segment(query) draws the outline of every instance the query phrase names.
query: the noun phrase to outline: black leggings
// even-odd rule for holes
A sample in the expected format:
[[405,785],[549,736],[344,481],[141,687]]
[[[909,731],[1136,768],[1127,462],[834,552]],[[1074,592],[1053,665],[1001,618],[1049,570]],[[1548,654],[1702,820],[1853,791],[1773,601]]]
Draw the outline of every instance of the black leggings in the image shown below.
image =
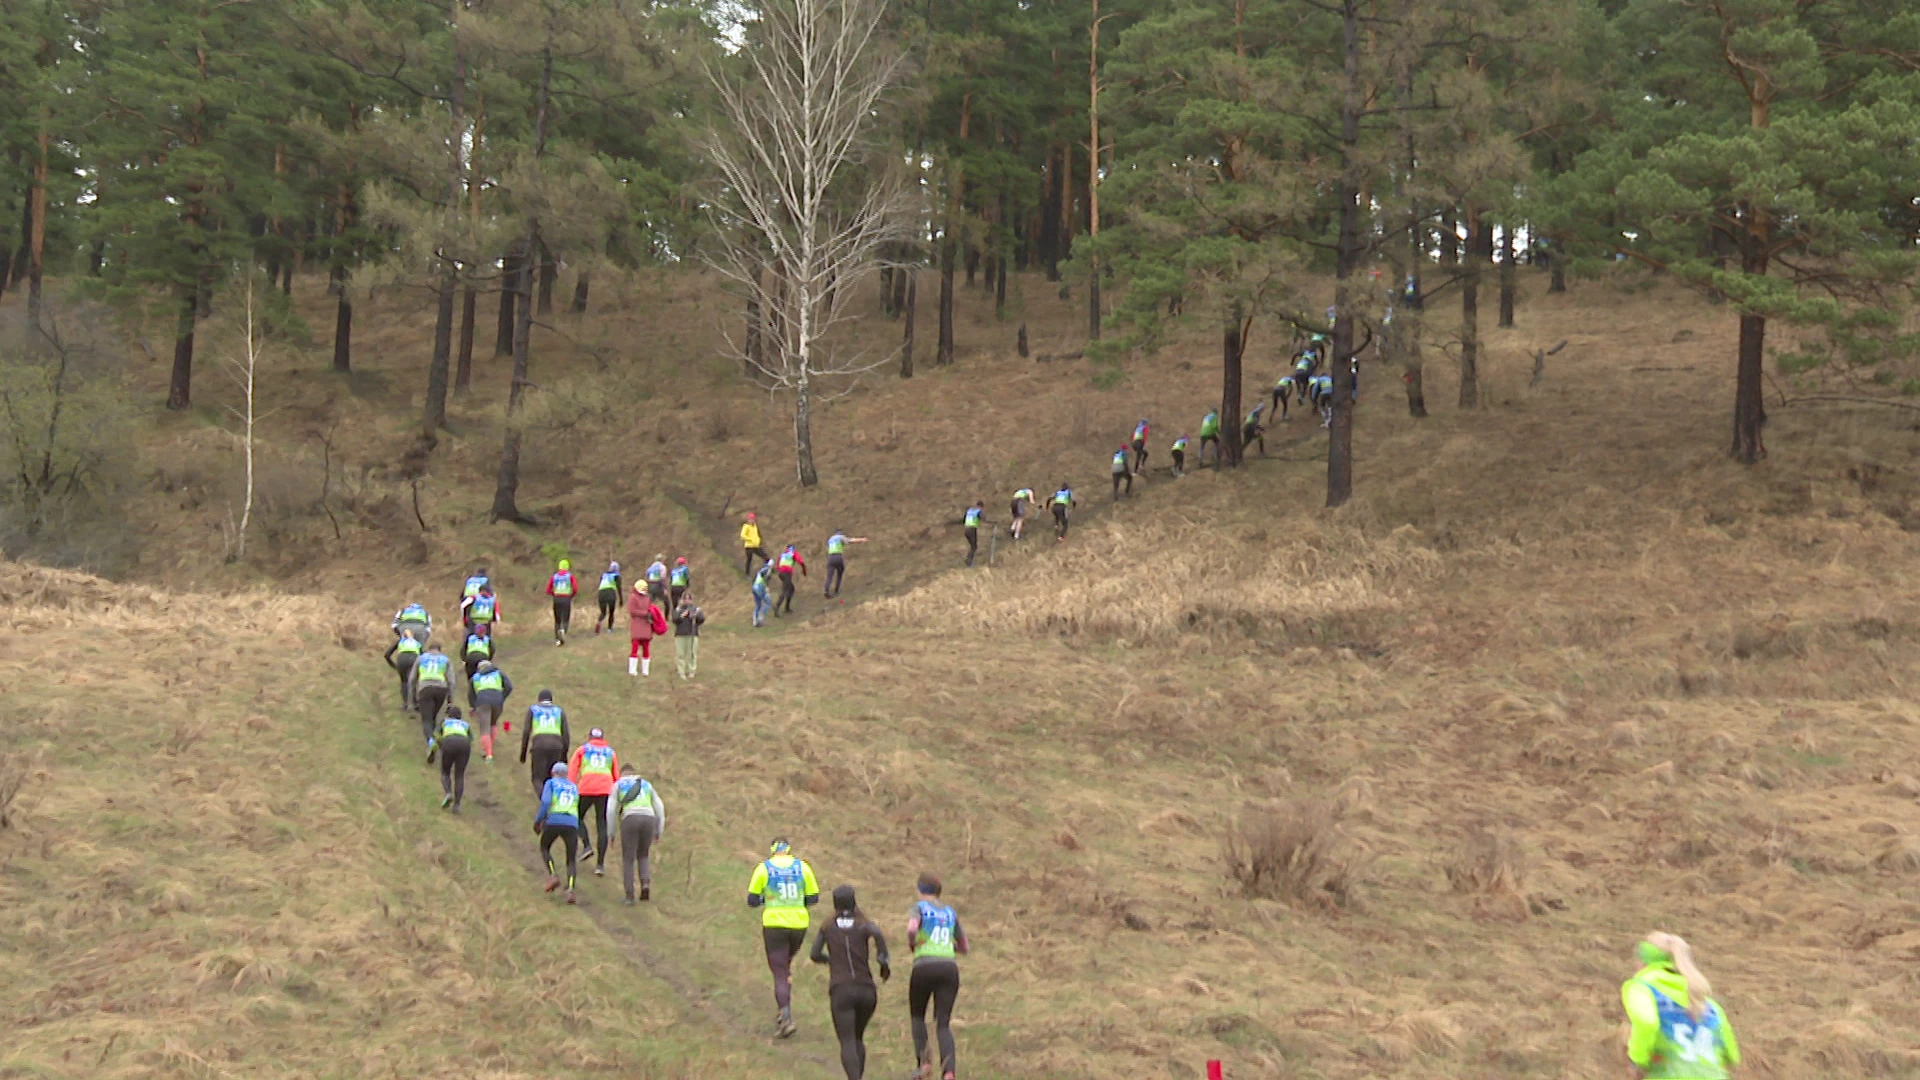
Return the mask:
[[[607,814],[609,795],[580,795],[579,803],[580,834],[584,849],[581,857],[590,852],[596,856],[596,866],[604,866],[605,856],[609,846]],[[591,831],[597,831],[598,837],[597,845],[587,843]]]
[[440,776],[444,795],[451,795],[456,808],[460,807],[464,794],[464,779],[471,753],[471,745],[469,739],[463,736],[451,736],[441,742],[439,748]]
[[763,545],[744,549],[745,561],[745,573],[750,577],[754,570],[753,560],[756,555],[764,562],[770,562],[771,559]]
[[617,605],[618,595],[615,590],[603,589],[598,591],[598,614],[596,620],[596,629],[603,621],[610,630],[613,626]]
[[541,746],[537,739],[530,748],[530,772],[536,798],[538,798],[551,774],[551,770],[554,764],[564,761],[567,755],[565,747],[561,744],[558,736],[546,735],[538,738],[551,741],[548,746]]
[[775,602],[774,609],[776,614],[780,613],[783,604],[787,614],[792,612],[792,602],[795,592],[792,572],[781,572],[777,574],[780,579],[781,589],[780,596]]
[[555,597],[552,602],[554,627],[556,638],[567,632],[570,628],[572,602],[571,598],[565,598]]
[[1063,504],[1054,504],[1052,511],[1055,523],[1057,537],[1063,538],[1067,535],[1069,520],[1069,509]]
[[978,540],[978,529],[974,527],[968,527],[964,531],[968,549],[966,561],[967,566],[973,566],[977,554]]
[[830,991],[830,1008],[835,1032],[839,1041],[841,1061],[848,1080],[862,1080],[866,1061],[864,1032],[877,1006],[877,990],[870,983],[846,983]]
[[549,824],[544,827],[541,836],[541,851],[544,863],[550,875],[556,874],[551,848],[556,839],[563,842],[566,868],[565,885],[569,891],[574,890],[577,871],[577,854],[578,830],[572,826],[558,826]]
[[431,684],[430,686],[417,686],[415,690],[415,703],[424,738],[430,739],[438,728],[440,711],[447,705],[448,687]]
[[1143,472],[1145,462],[1148,456],[1148,451],[1144,441],[1135,441],[1132,445],[1136,457],[1134,472]]
[[763,927],[763,937],[768,965],[772,974],[776,1006],[782,1010],[789,1009],[791,1002],[791,964],[793,959],[801,955],[805,942],[806,930],[801,928]]
[[401,702],[404,709],[411,708],[413,704],[409,695],[409,688],[415,660],[413,654],[398,654],[394,660],[394,667],[398,674],[400,689]]
[[844,556],[836,554],[828,556],[825,589],[825,596],[831,597],[837,594],[838,590],[844,579],[845,567]]
[[917,1063],[929,1062],[927,1051],[928,1037],[925,1014],[930,1001],[932,1005],[943,1075],[956,1073],[956,1053],[950,1023],[960,984],[958,964],[947,960],[916,961],[913,967],[909,985],[910,1018]]
[[1130,495],[1133,475],[1131,471],[1124,470],[1114,473],[1112,477],[1114,498],[1120,496],[1123,480],[1125,485],[1126,494]]

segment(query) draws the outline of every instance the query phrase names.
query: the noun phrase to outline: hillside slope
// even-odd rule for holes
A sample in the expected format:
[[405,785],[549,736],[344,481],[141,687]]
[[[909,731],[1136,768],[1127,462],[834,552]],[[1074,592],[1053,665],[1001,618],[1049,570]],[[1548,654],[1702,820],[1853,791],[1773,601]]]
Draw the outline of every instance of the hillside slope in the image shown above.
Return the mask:
[[[766,978],[739,888],[769,835],[789,832],[828,882],[855,881],[869,910],[896,930],[918,870],[938,870],[978,943],[960,1003],[963,1076],[1190,1077],[1215,1056],[1237,1077],[1617,1076],[1617,988],[1638,935],[1659,926],[1694,939],[1760,1076],[1920,1075],[1912,976],[1920,905],[1920,720],[1908,674],[1920,658],[1920,606],[1913,598],[1918,447],[1895,411],[1774,407],[1766,465],[1745,470],[1722,459],[1731,321],[1687,297],[1590,288],[1524,306],[1521,331],[1495,336],[1486,410],[1454,411],[1445,371],[1429,371],[1434,418],[1415,423],[1374,367],[1359,416],[1357,500],[1336,515],[1321,510],[1317,425],[1275,425],[1292,445],[1236,474],[1148,475],[1129,503],[1102,505],[1105,456],[1143,412],[1166,432],[1200,413],[1219,378],[1202,341],[1179,344],[1102,391],[1080,363],[1020,361],[987,346],[1006,332],[970,315],[955,370],[876,382],[835,405],[820,425],[822,488],[793,490],[779,413],[738,389],[665,320],[693,309],[697,284],[669,282],[592,326],[640,360],[598,374],[589,349],[555,362],[554,397],[614,396],[548,436],[526,488],[542,528],[486,526],[484,402],[465,408],[422,485],[423,533],[404,484],[358,465],[396,460],[406,441],[405,353],[373,354],[353,381],[290,375],[317,411],[329,386],[361,496],[340,538],[295,513],[248,571],[334,601],[178,598],[204,631],[169,623],[160,638],[202,662],[232,647],[221,619],[269,636],[226,672],[201,675],[230,725],[236,776],[276,764],[350,791],[378,776],[390,796],[303,816],[287,785],[265,785],[245,812],[302,850],[357,822],[340,874],[352,895],[300,925],[386,932],[376,900],[472,891],[498,926],[457,958],[504,999],[558,986],[597,1018],[581,1062],[555,1066],[487,1021],[500,1069],[548,1076],[626,1055],[670,1076],[711,1059],[740,1076],[785,1053],[782,1075],[832,1075],[819,977],[802,975],[800,1041],[765,1047]],[[594,881],[579,912],[554,913],[526,871],[526,777],[504,762],[477,782],[494,807],[457,822],[439,817],[374,652],[378,619],[409,595],[443,608],[461,569],[484,558],[508,581],[503,664],[526,691],[545,685],[658,781],[672,809],[659,903],[627,913]],[[655,551],[690,551],[713,614],[699,681],[629,680],[622,642],[586,636],[559,650],[544,641],[542,542],[636,567]],[[742,505],[812,546],[835,524],[874,538],[853,560],[845,609],[803,591],[806,621],[750,630],[730,540]],[[959,507],[1063,474],[1095,497],[1066,545],[1038,538],[986,570],[960,570]],[[61,791],[103,789],[123,770],[74,765],[30,780],[7,879],[23,901],[48,888],[63,838],[99,821]],[[1288,901],[1248,895],[1230,873],[1226,838],[1301,825],[1324,870]],[[91,723],[132,754],[158,679],[186,661],[162,651],[151,676],[105,671],[59,700],[110,703]],[[19,620],[17,670],[100,643],[73,610],[10,586]],[[105,1060],[196,1069],[230,1044],[212,1028],[126,1031]],[[906,1068],[903,990],[889,987],[873,1031],[875,1076]],[[419,1011],[389,1023],[388,1065],[430,1075],[446,1044],[396,1048],[429,1020]],[[250,1023],[336,1033],[360,1021],[272,1000]],[[152,560],[156,576],[231,582],[175,544]],[[189,742],[194,799],[235,783]],[[153,932],[126,900],[96,921],[128,942]],[[1530,391],[1523,344],[1573,342]],[[17,1052],[18,1067],[69,1068],[52,1033]],[[224,848],[181,839],[175,864],[248,854],[231,832]],[[600,1001],[601,966],[641,973],[633,998]],[[154,449],[186,456],[206,430],[179,423]],[[254,905],[208,913],[243,943]],[[215,985],[175,965],[147,976],[160,986]],[[8,748],[65,745],[48,720]],[[313,674],[281,672],[296,634]],[[156,518],[183,539],[192,510]],[[60,996],[43,973],[33,1008]],[[247,716],[279,727],[242,739]]]

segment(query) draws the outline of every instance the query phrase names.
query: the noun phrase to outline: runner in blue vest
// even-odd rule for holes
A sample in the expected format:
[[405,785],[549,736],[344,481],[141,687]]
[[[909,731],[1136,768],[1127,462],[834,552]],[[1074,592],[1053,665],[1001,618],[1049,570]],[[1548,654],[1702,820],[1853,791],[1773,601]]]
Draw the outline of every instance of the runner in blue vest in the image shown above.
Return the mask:
[[1136,426],[1132,434],[1131,447],[1136,457],[1132,472],[1136,475],[1144,475],[1144,464],[1148,456],[1147,444],[1150,428],[1147,418],[1142,418]]
[[544,890],[550,894],[560,886],[560,878],[556,872],[551,849],[556,839],[563,843],[566,862],[566,900],[568,904],[577,903],[575,888],[577,872],[579,829],[579,795],[577,786],[567,779],[567,764],[557,761],[551,768],[549,778],[542,788],[539,807],[534,823],[535,832],[539,835],[541,855],[550,876]]
[[1662,1080],[1724,1080],[1740,1061],[1740,1052],[1730,1021],[1713,997],[1710,983],[1694,963],[1688,943],[1674,935],[1657,931],[1639,944],[1638,952],[1643,968],[1621,986],[1622,1003],[1630,1023],[1627,1053],[1640,1076]]
[[678,606],[682,597],[690,585],[690,569],[686,557],[677,557],[669,576],[669,608],[674,608]]
[[1127,455],[1128,447],[1123,445],[1112,455],[1110,468],[1112,479],[1112,493],[1110,501],[1116,501],[1121,497],[1123,480],[1125,485],[1125,494],[1130,497],[1131,493],[1133,474],[1130,468]]
[[845,567],[845,549],[847,544],[868,542],[866,537],[848,537],[843,530],[837,530],[827,539],[827,567],[824,597],[830,599],[837,597],[844,581]]
[[418,603],[408,603],[395,614],[390,627],[397,639],[403,630],[412,630],[415,639],[423,648],[430,638],[432,625],[432,619],[424,606]]
[[1063,481],[1059,486],[1051,499],[1051,512],[1055,522],[1057,542],[1065,540],[1068,531],[1070,515],[1074,502],[1074,493],[1068,484]]
[[529,707],[523,721],[523,737],[519,757],[520,763],[528,763],[531,754],[531,781],[536,792],[540,791],[555,762],[565,766],[571,742],[565,711],[554,703],[552,690],[543,689],[538,693],[536,703]]
[[635,904],[635,874],[637,869],[639,884],[638,901],[650,901],[651,869],[650,853],[660,840],[664,829],[664,805],[655,788],[630,765],[623,765],[614,789],[613,808],[618,817],[625,902],[629,906]]
[[922,874],[916,883],[917,901],[907,925],[907,941],[914,958],[909,985],[910,1019],[918,1069],[917,1077],[928,1077],[933,1065],[928,1051],[927,1008],[932,1003],[942,1080],[955,1080],[956,1051],[950,1023],[961,980],[956,957],[969,951],[968,941],[952,907],[938,901],[943,887],[933,874]]
[[462,613],[463,623],[470,634],[478,626],[491,626],[501,620],[502,616],[498,599],[489,584],[483,584],[473,596],[465,598],[462,602]]
[[462,614],[463,624],[470,628],[471,623],[466,616],[470,601],[484,588],[490,587],[490,577],[486,566],[481,566],[471,575],[466,578],[463,584],[458,607]]
[[474,711],[474,725],[478,730],[485,760],[490,762],[493,757],[494,727],[503,715],[505,702],[514,689],[511,680],[490,661],[481,661],[468,685],[470,704]]
[[978,501],[975,505],[965,509],[962,522],[968,549],[965,565],[971,568],[974,564],[977,553],[979,528],[983,524],[990,524],[984,517],[984,501]]
[[619,608],[623,587],[619,563],[614,560],[600,577],[597,594],[598,612],[594,628],[594,635],[601,634],[603,622],[607,633],[613,630],[616,613]]
[[492,659],[493,647],[489,623],[472,626],[462,646],[462,659],[466,677],[470,681],[481,662]]
[[440,775],[443,791],[442,808],[459,815],[464,794],[464,779],[471,753],[471,726],[458,707],[449,708],[438,729]]

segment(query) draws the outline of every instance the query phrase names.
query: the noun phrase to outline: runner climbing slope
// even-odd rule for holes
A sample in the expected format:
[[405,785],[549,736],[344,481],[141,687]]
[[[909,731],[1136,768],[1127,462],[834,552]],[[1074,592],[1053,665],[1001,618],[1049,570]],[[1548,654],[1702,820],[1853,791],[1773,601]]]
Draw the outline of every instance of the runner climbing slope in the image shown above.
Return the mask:
[[809,907],[818,902],[819,889],[812,866],[792,855],[790,842],[784,836],[771,841],[769,856],[755,867],[747,889],[747,906],[761,909],[764,945],[778,1011],[775,1023],[780,1038],[790,1037],[795,1031],[791,1007],[791,963],[802,954],[810,921]]
[[1656,931],[1637,947],[1642,968],[1622,985],[1621,998],[1630,1026],[1627,1048],[1628,1057],[1641,1076],[1666,1080],[1723,1080],[1740,1061],[1740,1052],[1731,1024],[1712,995],[1711,986],[1695,964],[1688,943],[1674,935]]
[[550,575],[546,585],[546,592],[552,599],[552,608],[555,645],[564,647],[566,635],[570,628],[570,620],[573,600],[578,591],[577,581],[572,573],[570,559],[559,559],[555,572]]
[[879,928],[858,907],[854,886],[845,883],[832,890],[834,916],[817,932],[810,955],[812,962],[829,964],[828,999],[846,1080],[863,1080],[866,1061],[864,1033],[877,1006],[877,992],[870,963],[877,961],[882,982],[890,980],[891,970],[887,944]]
[[968,953],[969,943],[952,907],[940,902],[942,884],[933,874],[922,874],[916,884],[917,901],[907,923],[907,940],[915,958],[909,984],[910,1018],[919,1077],[929,1076],[932,1068],[926,1019],[927,1007],[932,1006],[942,1080],[953,1080],[956,1074],[956,1050],[950,1024],[961,981],[956,956]]
[[613,560],[600,577],[597,592],[597,612],[594,630],[595,635],[602,633],[603,623],[606,632],[612,632],[623,589],[623,585],[619,563]]
[[632,765],[624,765],[614,787],[613,806],[620,823],[620,843],[622,855],[622,877],[626,905],[635,904],[635,876],[637,871],[639,882],[638,900],[647,902],[651,897],[651,852],[662,838],[665,823],[664,804],[657,791]]
[[542,688],[535,704],[529,707],[523,722],[523,735],[519,761],[527,764],[531,753],[530,775],[535,792],[539,792],[556,765],[565,766],[571,741],[565,712],[554,703],[552,690]]
[[550,894],[559,887],[561,879],[556,872],[552,854],[552,845],[557,840],[563,843],[566,866],[566,903],[577,903],[575,889],[576,884],[579,828],[579,795],[577,787],[566,778],[567,766],[559,761],[551,766],[549,777],[541,790],[539,807],[534,820],[534,829],[539,838],[541,856],[549,876],[544,890]]
[[597,831],[597,840],[590,849],[595,858],[594,876],[603,876],[606,851],[609,847],[612,818],[610,802],[619,768],[618,756],[608,743],[602,729],[592,728],[587,741],[574,749],[569,764],[568,779],[575,784],[580,796],[579,813],[581,840],[584,846],[590,833]]

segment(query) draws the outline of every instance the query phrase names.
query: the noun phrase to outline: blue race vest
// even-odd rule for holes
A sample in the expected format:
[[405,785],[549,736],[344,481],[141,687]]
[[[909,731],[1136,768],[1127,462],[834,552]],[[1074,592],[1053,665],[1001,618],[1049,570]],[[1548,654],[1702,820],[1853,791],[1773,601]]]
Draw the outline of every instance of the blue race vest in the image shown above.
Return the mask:
[[433,684],[446,685],[450,661],[448,657],[442,653],[426,653],[421,655],[416,664],[414,673],[417,684]]

